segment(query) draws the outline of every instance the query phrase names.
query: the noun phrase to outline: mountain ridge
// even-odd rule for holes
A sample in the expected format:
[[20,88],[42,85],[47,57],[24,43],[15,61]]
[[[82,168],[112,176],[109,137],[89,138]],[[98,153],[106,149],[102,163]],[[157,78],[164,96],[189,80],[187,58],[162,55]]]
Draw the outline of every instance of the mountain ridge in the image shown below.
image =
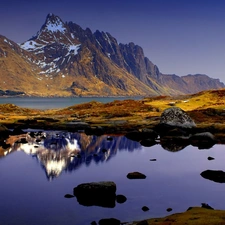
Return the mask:
[[[217,79],[210,78],[206,75],[189,75],[180,77],[176,75],[170,75],[162,74],[157,66],[150,61],[144,54],[143,48],[131,42],[127,44],[118,43],[116,39],[111,34],[97,30],[93,33],[89,28],[83,29],[78,25],[72,22],[63,22],[60,17],[53,14],[48,14],[44,23],[36,35],[19,45],[2,36],[0,44],[0,65],[1,71],[0,78],[8,79],[8,77],[12,77],[8,85],[0,84],[0,90],[6,90],[20,91],[24,92],[28,95],[51,96],[141,96],[189,94],[208,89],[214,89],[225,88],[224,84]],[[7,45],[8,51],[13,53],[6,57],[3,53]],[[9,56],[8,63],[4,70],[3,60]],[[20,70],[15,62],[20,61]],[[10,46],[7,42],[14,43]],[[8,48],[14,46],[11,50]]]

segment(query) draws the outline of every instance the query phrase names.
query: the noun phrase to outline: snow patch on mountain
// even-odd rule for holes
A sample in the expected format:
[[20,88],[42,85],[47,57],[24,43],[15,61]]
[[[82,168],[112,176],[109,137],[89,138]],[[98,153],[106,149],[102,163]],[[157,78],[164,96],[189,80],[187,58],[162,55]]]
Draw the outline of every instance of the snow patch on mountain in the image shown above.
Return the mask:
[[80,44],[78,45],[69,45],[68,48],[68,52],[66,56],[70,55],[71,54],[77,55],[78,53],[78,51],[81,45]]
[[47,24],[46,28],[48,31],[55,32],[60,32],[64,33],[66,29],[67,28],[64,28],[62,23],[60,24],[55,24],[49,23],[51,24]]
[[35,41],[31,40],[26,42],[25,42],[21,44],[20,45],[21,48],[25,50],[34,51],[35,49],[35,51],[39,49],[41,49],[46,45],[39,44]]
[[9,45],[13,46],[13,44],[9,41],[6,39],[4,39],[4,42],[8,43]]

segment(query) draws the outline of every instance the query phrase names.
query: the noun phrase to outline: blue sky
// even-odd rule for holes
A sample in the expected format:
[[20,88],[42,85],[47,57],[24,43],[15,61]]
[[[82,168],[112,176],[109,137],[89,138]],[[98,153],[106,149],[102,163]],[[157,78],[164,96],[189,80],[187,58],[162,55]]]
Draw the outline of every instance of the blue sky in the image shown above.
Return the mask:
[[21,42],[25,41],[34,35],[40,28],[44,22],[48,13],[53,13],[57,15],[64,21],[72,21],[78,24],[83,28],[89,27],[94,32],[95,30],[106,31],[116,38],[119,43],[126,43],[133,42],[141,46],[144,50],[145,54],[153,63],[157,65],[162,73],[171,74],[183,75],[200,73],[205,74],[225,82],[225,0],[119,0],[110,1],[90,0],[65,0],[61,1],[57,0],[40,0],[35,2],[26,0],[2,0],[0,11],[0,34],[4,35],[15,42]]

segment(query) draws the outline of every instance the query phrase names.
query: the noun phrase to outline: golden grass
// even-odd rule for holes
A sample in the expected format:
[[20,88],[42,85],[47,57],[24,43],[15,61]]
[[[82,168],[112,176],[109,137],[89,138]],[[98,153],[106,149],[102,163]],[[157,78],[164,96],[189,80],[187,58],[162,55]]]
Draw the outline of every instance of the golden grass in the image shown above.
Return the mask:
[[[197,207],[192,208],[192,209],[182,213],[177,213],[163,218],[159,218],[151,219],[147,220],[147,224],[160,225],[220,225],[225,224],[225,214],[224,210],[213,210]],[[138,224],[138,222],[135,222],[131,224],[134,225]]]
[[174,98],[166,96],[160,96],[152,98],[146,98],[138,101],[130,100],[119,101],[119,100],[104,104],[99,102],[94,101],[87,103],[72,106],[62,109],[40,110],[21,108],[12,104],[4,104],[0,105],[0,123],[7,124],[12,123],[18,120],[34,119],[39,120],[39,117],[58,119],[60,124],[75,120],[79,120],[86,122],[101,124],[109,124],[114,121],[119,120],[123,120],[131,124],[148,125],[157,123],[161,114],[164,110],[172,105],[179,107],[188,113],[193,120],[200,126],[205,127],[211,125],[217,127],[225,125],[225,89],[221,90],[214,91],[206,91],[193,95],[178,96],[177,98]]

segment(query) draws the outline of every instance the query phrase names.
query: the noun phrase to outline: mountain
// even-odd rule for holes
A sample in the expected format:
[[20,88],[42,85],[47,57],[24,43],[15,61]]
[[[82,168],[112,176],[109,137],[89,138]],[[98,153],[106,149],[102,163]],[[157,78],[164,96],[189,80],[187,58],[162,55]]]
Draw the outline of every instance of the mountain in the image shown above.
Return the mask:
[[208,89],[221,88],[225,88],[224,84],[217,79],[213,79],[205,75],[189,75],[181,77],[174,75],[167,75],[160,73],[159,68],[155,65],[145,56],[142,48],[134,43],[124,44],[119,43],[110,33],[97,31],[93,33],[89,28],[84,30],[78,25],[72,22],[64,22],[57,16],[53,14],[48,14],[44,24],[38,32],[31,38],[27,41],[19,45],[7,39],[6,37],[0,36],[0,65],[1,71],[0,78],[5,81],[0,84],[0,90],[4,91],[7,90],[24,92],[29,95],[50,96],[108,96],[163,95],[172,95],[188,93],[192,93]]

